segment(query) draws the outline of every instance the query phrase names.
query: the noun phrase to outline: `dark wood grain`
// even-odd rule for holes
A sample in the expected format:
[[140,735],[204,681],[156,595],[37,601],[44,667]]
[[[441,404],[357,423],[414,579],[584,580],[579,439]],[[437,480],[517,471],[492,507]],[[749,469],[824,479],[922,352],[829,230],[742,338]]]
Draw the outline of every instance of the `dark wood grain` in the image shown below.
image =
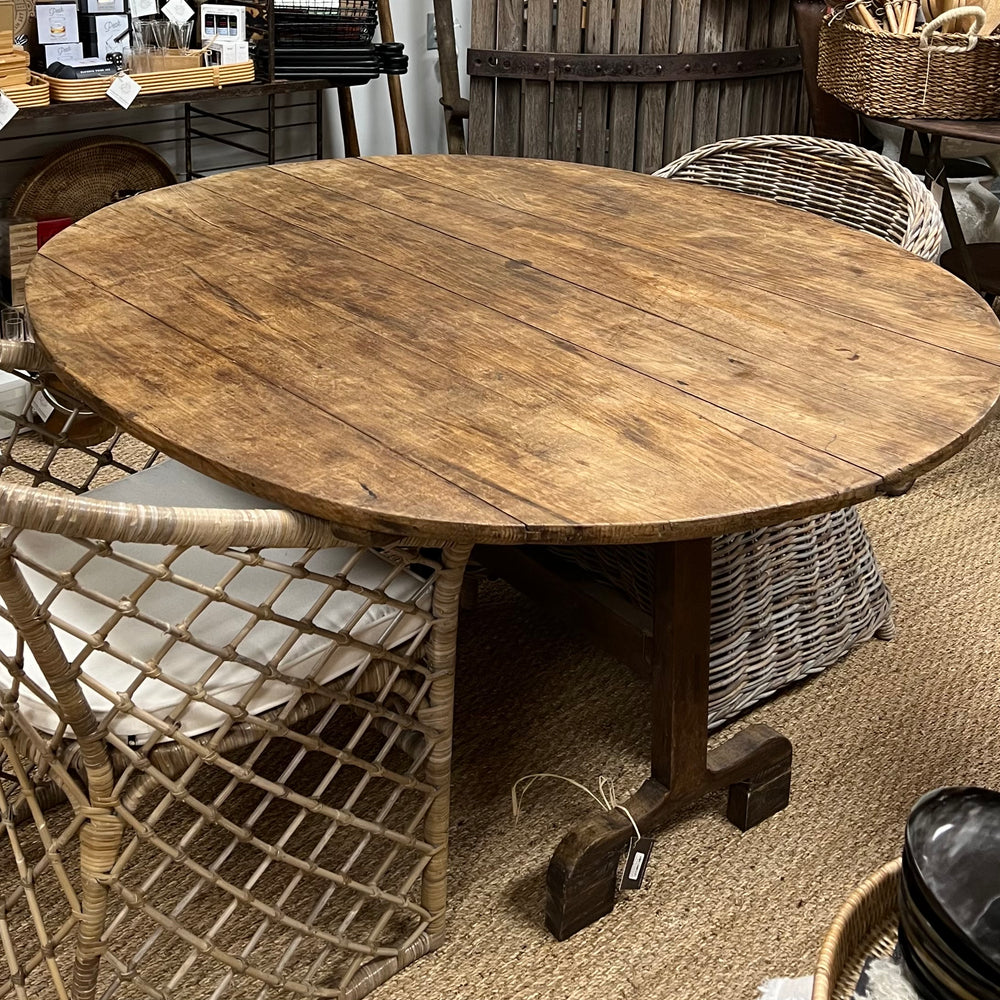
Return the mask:
[[28,302],[38,336],[64,380],[137,435],[237,486],[358,528],[498,543],[648,541],[705,537],[843,506],[931,466],[963,446],[996,404],[1000,375],[1000,332],[992,312],[955,278],[880,241],[793,210],[723,192],[601,168],[501,158],[399,157],[379,160],[331,161],[232,173],[141,196],[92,215],[49,242],[28,274]]

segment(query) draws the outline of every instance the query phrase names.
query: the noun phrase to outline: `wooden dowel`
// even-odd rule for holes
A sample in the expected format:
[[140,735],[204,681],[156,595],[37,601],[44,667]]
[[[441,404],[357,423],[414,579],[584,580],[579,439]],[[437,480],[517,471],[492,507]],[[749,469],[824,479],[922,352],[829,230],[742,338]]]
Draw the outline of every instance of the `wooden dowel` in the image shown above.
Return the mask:
[[892,33],[897,34],[901,32],[900,23],[897,17],[894,5],[891,0],[885,0],[885,12],[888,29]]
[[869,28],[874,31],[881,31],[881,27],[872,15],[864,3],[857,3],[849,7],[850,12],[856,23]]

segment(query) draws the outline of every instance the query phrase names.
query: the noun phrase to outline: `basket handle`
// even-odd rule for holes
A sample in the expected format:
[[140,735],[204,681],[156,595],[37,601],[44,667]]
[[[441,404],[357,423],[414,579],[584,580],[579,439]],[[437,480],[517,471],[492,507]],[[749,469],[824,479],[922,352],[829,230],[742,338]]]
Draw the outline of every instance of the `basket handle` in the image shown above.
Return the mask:
[[986,16],[984,9],[976,6],[962,6],[944,12],[925,24],[920,33],[920,48],[928,51],[932,46],[932,39],[934,32],[947,22],[960,18],[970,16],[974,17],[974,23],[967,33],[967,42],[965,46],[957,45],[949,45],[933,46],[936,51],[944,52],[959,53],[970,51],[975,47],[979,39],[979,32],[985,24]]

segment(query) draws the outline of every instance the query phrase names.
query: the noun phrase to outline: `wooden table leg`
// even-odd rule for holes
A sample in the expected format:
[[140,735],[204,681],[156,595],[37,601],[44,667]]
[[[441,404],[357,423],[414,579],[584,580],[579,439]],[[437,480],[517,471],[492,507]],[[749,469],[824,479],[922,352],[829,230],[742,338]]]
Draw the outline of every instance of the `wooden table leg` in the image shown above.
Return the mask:
[[[748,727],[714,750],[707,752],[709,629],[711,605],[711,539],[666,543],[657,546],[654,615],[651,776],[624,805],[644,835],[663,825],[676,810],[709,792],[729,787],[728,818],[744,831],[783,808],[788,803],[791,771],[791,743],[763,724]],[[587,817],[564,837],[549,866],[547,880],[546,926],[560,941],[613,910],[620,853],[634,834],[631,821],[621,810]]]

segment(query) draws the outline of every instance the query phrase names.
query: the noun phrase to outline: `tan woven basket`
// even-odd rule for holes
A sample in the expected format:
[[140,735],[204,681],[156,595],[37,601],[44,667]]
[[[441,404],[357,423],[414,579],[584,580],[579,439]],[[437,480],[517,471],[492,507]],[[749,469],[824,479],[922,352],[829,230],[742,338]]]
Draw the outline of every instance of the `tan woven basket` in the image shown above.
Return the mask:
[[36,106],[44,106],[50,104],[50,90],[46,80],[35,74],[31,74],[30,82],[20,86],[9,86],[4,88],[4,93],[20,108]]
[[[142,93],[157,93],[178,90],[212,87],[221,87],[228,84],[254,81],[255,66],[252,61],[219,66],[190,68],[169,71],[134,74],[132,78],[140,85]],[[105,96],[111,81],[108,77],[86,80],[71,80],[43,77],[49,84],[52,100],[60,102],[83,101],[101,99]]]
[[[980,8],[962,7],[933,20],[919,32],[904,36],[873,30],[836,18],[824,22],[820,33],[818,79],[819,86],[856,111],[876,117],[920,117],[958,119],[1000,118],[1000,36],[981,37],[977,34],[984,15]],[[957,17],[969,17],[974,11],[977,23],[968,34],[942,34],[940,30]]]
[[866,959],[871,956],[888,957],[896,945],[899,910],[898,902],[901,866],[901,858],[896,858],[879,869],[848,897],[831,926],[822,945],[814,977],[812,1000],[851,1000]]

